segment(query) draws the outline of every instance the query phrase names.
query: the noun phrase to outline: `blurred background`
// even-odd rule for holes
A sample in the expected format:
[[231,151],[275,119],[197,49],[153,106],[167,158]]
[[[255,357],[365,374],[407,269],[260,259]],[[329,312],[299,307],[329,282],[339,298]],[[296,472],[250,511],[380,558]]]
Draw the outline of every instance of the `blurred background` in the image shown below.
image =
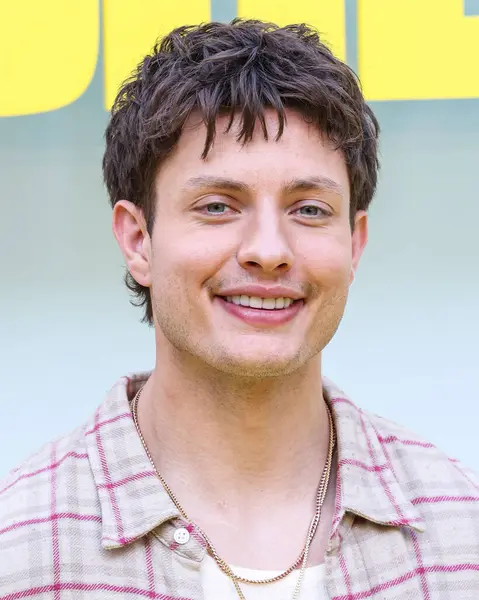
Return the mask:
[[479,420],[478,365],[479,315],[479,192],[479,0],[293,0],[22,0],[0,0],[0,223],[1,279],[0,312],[1,437],[0,477],[44,443],[76,427],[89,417],[113,383],[127,372],[152,368],[154,357],[153,331],[139,322],[142,310],[131,307],[123,280],[123,260],[111,234],[111,213],[101,175],[104,129],[117,87],[158,37],[179,25],[211,20],[228,21],[236,15],[261,18],[282,24],[304,21],[316,26],[337,54],[358,71],[366,95],[382,126],[382,170],[378,193],[371,209],[370,242],[351,292],[349,305],[339,332],[324,354],[325,374],[336,381],[359,405],[408,426],[479,471],[477,424]]

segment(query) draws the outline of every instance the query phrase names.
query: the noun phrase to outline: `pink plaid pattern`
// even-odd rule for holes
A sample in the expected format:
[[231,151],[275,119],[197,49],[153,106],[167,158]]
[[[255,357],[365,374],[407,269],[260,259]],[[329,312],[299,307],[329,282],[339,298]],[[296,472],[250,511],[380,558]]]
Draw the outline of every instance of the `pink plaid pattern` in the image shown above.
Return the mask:
[[[139,374],[119,381],[88,423],[67,436],[47,445],[0,483],[0,599],[87,600],[148,598],[162,600],[203,600],[200,569],[206,550],[202,536],[181,517],[153,472],[136,433],[129,409],[129,400],[149,374]],[[335,517],[325,561],[327,589],[331,600],[477,600],[479,596],[479,481],[457,461],[450,460],[435,447],[388,421],[359,409],[329,382],[325,384],[326,397],[331,407],[338,434],[338,468]],[[186,527],[191,533],[189,542],[180,546],[173,538],[177,527]]]

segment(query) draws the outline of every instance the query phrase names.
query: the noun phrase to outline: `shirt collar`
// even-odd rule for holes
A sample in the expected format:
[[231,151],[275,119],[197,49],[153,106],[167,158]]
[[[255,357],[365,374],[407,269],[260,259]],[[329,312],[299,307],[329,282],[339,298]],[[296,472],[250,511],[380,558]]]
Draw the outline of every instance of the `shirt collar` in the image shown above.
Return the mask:
[[[153,469],[139,438],[131,415],[129,402],[148,377],[150,373],[139,373],[122,379],[112,388],[85,430],[86,444],[93,476],[100,500],[102,523],[102,547],[107,548],[121,547],[145,535],[165,522],[181,516]],[[424,521],[407,496],[405,488],[396,477],[393,463],[372,419],[363,411],[354,405],[332,382],[324,380],[325,398],[331,409],[337,436],[336,508],[333,524],[333,536],[346,511],[351,512],[375,523],[390,526],[408,526],[420,531],[424,530]]]
[[129,402],[148,377],[150,373],[140,373],[122,379],[113,387],[86,428],[85,435],[88,455],[101,507],[102,529],[101,543],[104,548],[121,547],[145,535],[165,522],[181,515],[160,482],[144,450],[136,430],[131,413]]
[[387,526],[406,526],[423,532],[425,528],[425,523],[419,512],[408,497],[406,484],[398,478],[399,466],[389,454],[386,443],[377,428],[377,419],[373,419],[371,415],[357,407],[346,395],[330,381],[325,380],[323,384],[326,400],[331,409],[337,437],[336,509],[333,524],[333,536],[345,512],[351,512],[375,523]]

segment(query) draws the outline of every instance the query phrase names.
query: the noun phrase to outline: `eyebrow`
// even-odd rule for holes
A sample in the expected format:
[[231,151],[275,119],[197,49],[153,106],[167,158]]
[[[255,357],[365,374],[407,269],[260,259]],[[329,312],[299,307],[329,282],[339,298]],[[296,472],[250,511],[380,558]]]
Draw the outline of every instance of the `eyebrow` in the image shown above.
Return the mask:
[[217,188],[239,192],[246,192],[249,190],[249,186],[239,181],[227,178],[212,176],[199,176],[188,179],[185,185],[185,189],[188,190],[202,188]]
[[291,180],[284,186],[284,190],[289,193],[312,190],[332,192],[344,197],[344,187],[329,177],[321,176],[314,176],[312,177]]
[[[312,176],[312,177],[293,179],[287,182],[282,188],[284,192],[289,193],[312,190],[332,192],[344,197],[344,187],[329,177],[321,176]],[[199,176],[188,179],[185,185],[186,190],[202,188],[218,188],[236,192],[248,192],[251,187],[240,181],[227,178],[212,176]]]

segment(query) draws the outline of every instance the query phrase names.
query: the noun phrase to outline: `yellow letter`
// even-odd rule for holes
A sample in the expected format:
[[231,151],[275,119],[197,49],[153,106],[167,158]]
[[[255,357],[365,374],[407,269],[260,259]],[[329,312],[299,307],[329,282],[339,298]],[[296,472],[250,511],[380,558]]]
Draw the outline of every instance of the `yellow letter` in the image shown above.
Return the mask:
[[238,0],[238,16],[245,18],[255,18],[272,22],[282,26],[289,24],[303,22],[313,26],[320,32],[323,42],[327,44],[338,58],[345,61],[346,53],[345,13],[344,0]]
[[81,96],[90,83],[97,64],[99,35],[99,14],[97,0],[1,0],[0,8],[0,116],[11,116],[38,113],[54,110],[69,104]]
[[189,24],[196,24],[210,20],[210,0],[180,0],[176,1],[158,0],[103,0],[104,18],[105,104],[109,111],[121,84],[141,60],[151,49],[157,39],[164,36],[177,26]]
[[479,96],[479,17],[463,15],[463,0],[449,0],[441,2],[437,0],[359,0],[358,36],[359,40],[359,71],[365,94],[369,100],[387,100],[469,98]]

